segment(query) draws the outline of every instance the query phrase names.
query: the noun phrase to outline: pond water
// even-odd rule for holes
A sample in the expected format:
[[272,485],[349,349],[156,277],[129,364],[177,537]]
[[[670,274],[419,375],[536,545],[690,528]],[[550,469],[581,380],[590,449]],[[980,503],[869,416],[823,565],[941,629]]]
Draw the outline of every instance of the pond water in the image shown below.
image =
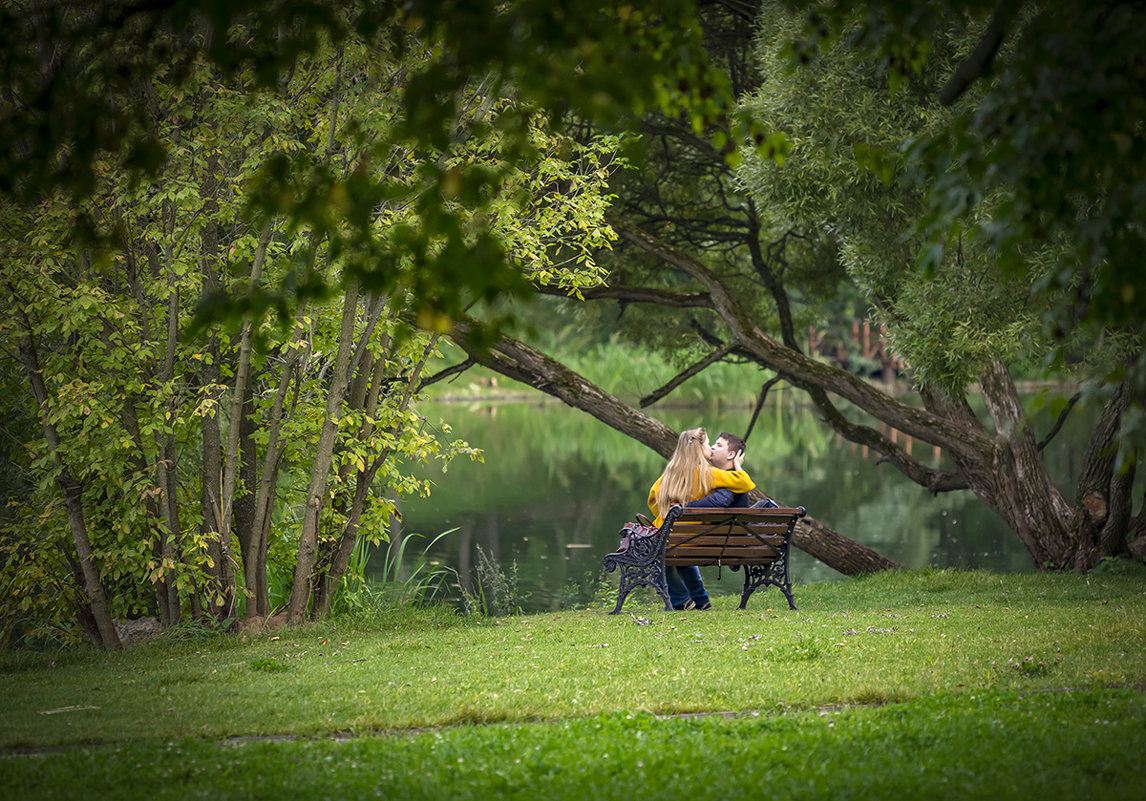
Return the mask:
[[[446,421],[455,435],[485,450],[485,463],[455,460],[445,472],[434,466],[420,473],[436,484],[430,497],[402,500],[403,535],[420,534],[428,541],[447,529],[457,529],[439,540],[429,552],[430,559],[454,570],[467,586],[483,554],[516,579],[520,604],[528,613],[551,610],[589,601],[603,576],[601,557],[616,547],[618,530],[638,512],[647,513],[647,491],[665,465],[662,457],[583,413],[552,401],[535,402],[429,403],[420,408],[429,422]],[[871,454],[834,434],[794,392],[771,397],[747,443],[745,466],[759,487],[783,504],[801,505],[826,524],[910,568],[929,566],[1021,572],[1034,570],[1029,557],[1011,531],[969,491],[932,496]],[[710,408],[652,412],[675,430],[704,424],[714,440],[720,431],[743,432],[751,417],[751,409]],[[1077,473],[1086,428],[1068,426],[1049,454],[1056,480],[1065,480]],[[794,548],[790,564],[794,583],[836,580],[841,574]],[[706,567],[702,572],[710,594],[739,594],[743,574]],[[920,461],[937,465],[935,449],[897,437]],[[416,539],[406,552],[418,550]]]

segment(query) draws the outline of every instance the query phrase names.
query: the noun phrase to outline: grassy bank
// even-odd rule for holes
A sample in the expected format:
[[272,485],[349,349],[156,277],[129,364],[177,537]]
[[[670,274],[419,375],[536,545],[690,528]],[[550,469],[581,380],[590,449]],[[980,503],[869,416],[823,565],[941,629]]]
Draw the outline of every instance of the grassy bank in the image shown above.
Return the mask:
[[799,611],[789,611],[776,591],[755,595],[750,610],[736,610],[737,598],[718,598],[715,612],[663,613],[650,599],[618,618],[596,610],[494,620],[463,619],[442,611],[392,613],[269,634],[177,640],[169,636],[124,654],[6,655],[0,682],[6,700],[0,716],[0,793],[5,797],[294,797],[477,797],[534,795],[541,787],[557,798],[699,795],[716,798],[778,782],[784,796],[811,797],[839,791],[869,798],[925,789],[937,797],[1034,798],[1052,788],[1075,789],[1087,796],[1138,797],[1146,748],[1146,580],[1140,575],[1016,576],[924,570],[795,588]]

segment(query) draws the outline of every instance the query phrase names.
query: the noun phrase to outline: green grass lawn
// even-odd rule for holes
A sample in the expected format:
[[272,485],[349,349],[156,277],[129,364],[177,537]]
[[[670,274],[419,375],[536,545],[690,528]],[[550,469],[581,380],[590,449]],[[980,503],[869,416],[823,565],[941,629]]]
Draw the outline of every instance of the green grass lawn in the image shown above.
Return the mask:
[[918,571],[795,588],[799,611],[790,611],[776,590],[755,594],[747,611],[736,610],[738,598],[717,598],[714,612],[664,613],[648,594],[616,618],[599,609],[496,619],[461,618],[446,610],[399,611],[268,634],[180,639],[168,636],[120,654],[5,654],[0,679],[0,798],[243,798],[324,797],[468,798],[549,796],[553,798],[723,798],[738,791],[792,798],[849,797],[1037,798],[1063,790],[1087,798],[1140,798],[1146,779],[1146,579],[1139,574],[997,576],[984,573]]

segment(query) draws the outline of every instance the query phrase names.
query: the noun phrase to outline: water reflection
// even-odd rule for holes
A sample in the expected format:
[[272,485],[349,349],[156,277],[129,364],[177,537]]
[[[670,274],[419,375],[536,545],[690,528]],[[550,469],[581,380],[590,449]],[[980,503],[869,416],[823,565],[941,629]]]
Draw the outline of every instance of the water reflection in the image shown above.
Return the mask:
[[[437,485],[429,498],[403,501],[404,530],[431,537],[451,527],[459,530],[441,540],[430,555],[469,580],[480,548],[505,569],[515,564],[520,588],[529,593],[527,611],[542,611],[588,600],[602,573],[601,557],[615,547],[618,528],[645,508],[648,488],[664,466],[661,457],[585,414],[555,402],[483,404],[427,404],[421,409],[429,421],[445,420],[455,435],[486,451],[485,464],[456,461],[444,473],[437,469],[422,473]],[[968,491],[932,497],[888,465],[877,465],[872,455],[837,436],[789,396],[772,398],[751,435],[745,466],[760,487],[784,504],[801,505],[836,530],[909,567],[936,566],[1023,572],[1033,569],[1026,552],[1000,519]],[[714,438],[721,430],[744,431],[751,409],[712,409],[657,412],[666,423],[678,430],[701,422]],[[840,575],[802,552],[793,551],[792,568],[795,583],[834,580]],[[706,568],[703,575],[711,593],[739,593],[742,574]],[[929,446],[912,445],[916,458],[938,459]],[[1063,446],[1062,458],[1070,459],[1072,448]]]

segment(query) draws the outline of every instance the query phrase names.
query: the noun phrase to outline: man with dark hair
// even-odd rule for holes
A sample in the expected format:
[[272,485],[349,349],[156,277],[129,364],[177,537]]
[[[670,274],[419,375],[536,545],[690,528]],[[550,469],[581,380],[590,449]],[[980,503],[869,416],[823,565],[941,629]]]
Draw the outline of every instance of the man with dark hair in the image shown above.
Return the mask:
[[[732,468],[736,456],[743,453],[745,449],[745,442],[741,437],[723,431],[711,447],[711,455],[709,460],[713,467],[726,470]],[[747,493],[734,493],[731,489],[721,488],[714,491],[704,498],[686,505],[694,507],[745,507],[749,506]]]

